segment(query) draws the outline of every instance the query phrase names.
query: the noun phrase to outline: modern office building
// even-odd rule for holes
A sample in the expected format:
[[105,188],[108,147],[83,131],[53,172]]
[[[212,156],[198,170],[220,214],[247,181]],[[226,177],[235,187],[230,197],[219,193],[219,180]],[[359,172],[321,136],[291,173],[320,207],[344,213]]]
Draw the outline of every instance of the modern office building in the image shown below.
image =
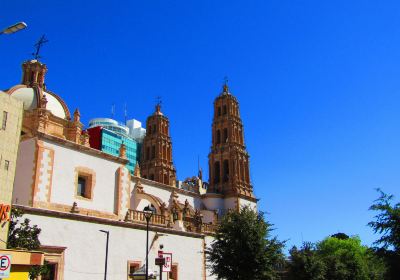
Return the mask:
[[[140,143],[143,138],[141,135],[145,134],[145,129],[141,128],[141,123],[136,120],[129,120],[130,127],[119,123],[115,120],[107,118],[97,118],[90,120],[88,129],[87,130],[90,136],[89,141],[91,147],[102,151],[111,155],[118,156],[122,144],[124,144],[126,149],[126,154],[128,161],[127,167],[132,174],[133,174],[136,164],[140,159],[141,143]],[[134,135],[138,137],[133,137]]]

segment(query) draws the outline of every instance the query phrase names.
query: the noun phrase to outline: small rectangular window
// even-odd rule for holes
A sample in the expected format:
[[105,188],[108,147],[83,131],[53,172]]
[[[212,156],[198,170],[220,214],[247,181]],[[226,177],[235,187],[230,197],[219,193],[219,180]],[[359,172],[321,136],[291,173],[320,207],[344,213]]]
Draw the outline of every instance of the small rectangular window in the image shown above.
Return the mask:
[[7,125],[7,121],[8,113],[9,112],[3,111],[2,127],[3,130],[5,130]]
[[5,168],[5,170],[9,170],[9,166],[10,162],[7,160],[5,160],[4,170]]
[[87,193],[86,192],[86,187],[87,179],[85,177],[79,176],[78,178],[77,195],[84,197],[86,197]]

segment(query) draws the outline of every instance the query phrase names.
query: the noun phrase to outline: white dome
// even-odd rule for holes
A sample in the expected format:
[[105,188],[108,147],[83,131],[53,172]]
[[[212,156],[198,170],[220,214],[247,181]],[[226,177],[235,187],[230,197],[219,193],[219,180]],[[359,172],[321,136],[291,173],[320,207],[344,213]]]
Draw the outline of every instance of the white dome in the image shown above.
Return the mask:
[[[20,88],[16,90],[10,95],[15,98],[22,101],[24,104],[24,110],[31,110],[37,108],[37,99],[36,94],[33,88]],[[46,92],[42,92],[46,96],[47,102],[46,109],[50,111],[54,115],[61,118],[66,119],[66,113],[60,101],[50,93]]]

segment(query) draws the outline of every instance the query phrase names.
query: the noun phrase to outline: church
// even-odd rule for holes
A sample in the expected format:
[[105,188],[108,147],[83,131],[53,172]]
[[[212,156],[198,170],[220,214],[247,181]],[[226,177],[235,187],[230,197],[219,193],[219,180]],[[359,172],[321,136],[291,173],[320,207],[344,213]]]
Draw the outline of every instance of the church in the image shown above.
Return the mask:
[[173,161],[173,147],[169,130],[171,124],[167,116],[163,114],[160,103],[156,105],[153,113],[146,120],[146,131],[140,146],[140,157],[133,171],[128,169],[127,148],[123,142],[119,147],[118,153],[111,154],[92,147],[89,133],[81,122],[81,112],[77,109],[71,111],[62,98],[49,88],[45,82],[48,69],[46,65],[36,59],[22,63],[22,82],[3,92],[23,102],[23,116],[12,197],[12,206],[23,210],[27,217],[42,230],[39,237],[44,258],[51,268],[51,274],[48,279],[66,280],[104,279],[104,265],[108,240],[107,278],[112,280],[131,279],[136,272],[144,268],[146,257],[146,209],[153,208],[153,214],[149,220],[148,271],[158,279],[158,268],[154,262],[160,249],[172,256],[169,271],[163,272],[162,279],[179,280],[216,279],[208,272],[205,249],[211,242],[220,217],[227,211],[238,211],[243,206],[258,207],[250,180],[249,156],[245,148],[243,127],[239,110],[239,103],[225,83],[214,101],[214,112],[212,124],[212,144],[209,155],[209,178],[207,183],[200,172],[197,176],[180,181],[176,178],[176,167]]

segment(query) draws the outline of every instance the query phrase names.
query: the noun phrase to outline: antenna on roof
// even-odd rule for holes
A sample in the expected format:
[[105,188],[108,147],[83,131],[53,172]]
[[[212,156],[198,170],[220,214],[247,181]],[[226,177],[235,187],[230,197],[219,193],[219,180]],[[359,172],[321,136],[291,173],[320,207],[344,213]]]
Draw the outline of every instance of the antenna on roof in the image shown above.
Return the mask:
[[125,124],[126,126],[127,118],[127,104],[125,101],[124,106],[124,118]]
[[115,104],[113,103],[111,107],[111,115],[112,119],[114,119],[115,113]]

